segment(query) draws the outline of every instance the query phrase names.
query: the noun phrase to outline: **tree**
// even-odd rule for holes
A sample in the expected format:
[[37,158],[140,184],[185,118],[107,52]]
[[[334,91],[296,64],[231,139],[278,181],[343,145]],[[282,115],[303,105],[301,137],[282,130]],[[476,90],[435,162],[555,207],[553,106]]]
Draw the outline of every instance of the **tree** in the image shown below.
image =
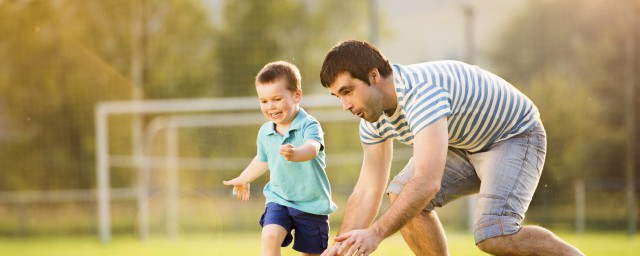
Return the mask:
[[343,1],[332,0],[316,3],[288,0],[278,0],[274,1],[225,1],[224,23],[216,45],[216,53],[220,62],[217,82],[223,96],[244,96],[255,95],[254,82],[255,75],[266,63],[280,59],[291,62],[300,68],[303,76],[303,85],[316,86],[318,82],[319,67],[325,52],[343,36],[358,37],[362,35],[358,27],[365,23],[366,19],[362,18],[360,24],[356,18],[364,15],[363,2]]
[[[625,24],[625,8],[631,8],[637,12],[639,1],[634,1],[631,7],[627,2],[585,1],[533,1],[514,18],[505,29],[491,55],[498,72],[530,96],[540,110],[548,135],[548,153],[540,189],[550,185],[554,196],[546,199],[571,198],[573,181],[579,178],[596,181],[625,180],[624,166],[625,136],[625,120],[624,93],[626,52],[624,47],[629,28]],[[640,56],[636,43],[635,60]],[[635,64],[636,74],[640,73],[640,66]],[[639,33],[633,34],[637,43]],[[639,89],[636,89],[636,103]],[[640,124],[636,118],[636,127]]]
[[[0,190],[16,190],[23,189],[36,190],[80,188],[94,187],[95,149],[93,120],[93,108],[98,101],[131,98],[131,83],[128,77],[131,51],[131,27],[132,14],[130,1],[24,1],[0,3],[0,28],[5,36],[0,42],[0,98],[6,127],[11,129],[5,137],[0,153],[1,169]],[[211,81],[212,56],[206,54],[207,48],[211,50],[210,40],[212,29],[204,8],[200,8],[195,1],[143,1],[149,7],[148,38],[153,40],[147,50],[156,58],[150,58],[146,73],[148,78],[147,97],[168,97],[168,91],[173,97],[198,96]],[[113,133],[128,139],[129,129],[128,120],[120,120],[110,127]],[[124,139],[114,143],[113,149],[131,148]],[[115,174],[114,179],[129,180],[130,174]],[[173,73],[166,71],[171,65]],[[180,16],[184,20],[174,20]]]

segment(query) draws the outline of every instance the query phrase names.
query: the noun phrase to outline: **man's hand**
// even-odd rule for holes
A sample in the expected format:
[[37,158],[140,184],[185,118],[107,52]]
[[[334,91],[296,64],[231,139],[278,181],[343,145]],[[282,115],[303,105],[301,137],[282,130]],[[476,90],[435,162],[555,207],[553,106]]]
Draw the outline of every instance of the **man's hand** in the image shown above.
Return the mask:
[[280,150],[279,152],[287,161],[291,161],[294,159],[295,151],[296,153],[296,148],[291,144],[284,144],[286,145],[282,145]]
[[338,242],[335,242],[325,250],[321,255],[322,256],[334,256],[339,255],[338,252],[338,251],[340,248],[342,243]]
[[354,255],[358,256],[363,255],[369,255],[376,250],[378,246],[381,242],[383,238],[375,233],[371,228],[366,229],[353,230],[343,234],[335,238],[335,242],[341,242],[342,244],[338,251],[338,255],[347,255],[349,256]]
[[228,181],[223,181],[224,186],[225,185],[230,185],[234,186],[233,189],[233,193],[236,197],[244,202],[248,201],[248,200],[250,196],[250,183],[245,182],[238,177]]

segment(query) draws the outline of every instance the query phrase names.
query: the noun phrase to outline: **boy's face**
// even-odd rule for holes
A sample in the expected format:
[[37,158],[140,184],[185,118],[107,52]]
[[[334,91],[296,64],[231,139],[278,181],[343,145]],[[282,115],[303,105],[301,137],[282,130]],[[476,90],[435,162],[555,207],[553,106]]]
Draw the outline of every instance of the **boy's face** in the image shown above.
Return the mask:
[[288,90],[286,82],[284,79],[279,79],[270,83],[258,84],[256,88],[260,103],[261,110],[265,117],[278,125],[290,125],[294,119],[298,109],[298,105],[300,102],[302,93],[299,89],[295,92]]

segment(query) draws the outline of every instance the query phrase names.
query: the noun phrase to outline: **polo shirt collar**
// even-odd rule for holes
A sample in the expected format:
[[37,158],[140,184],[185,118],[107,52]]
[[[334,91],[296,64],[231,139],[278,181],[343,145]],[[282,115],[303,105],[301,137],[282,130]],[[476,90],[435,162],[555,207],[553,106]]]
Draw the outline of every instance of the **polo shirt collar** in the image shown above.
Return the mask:
[[[304,123],[304,121],[308,115],[304,109],[300,107],[298,113],[292,122],[287,132],[284,136],[288,136],[288,134],[292,131],[300,129]],[[268,135],[278,134],[277,133],[275,129],[275,123],[272,122],[274,121],[269,121],[270,124],[267,132],[267,136]]]

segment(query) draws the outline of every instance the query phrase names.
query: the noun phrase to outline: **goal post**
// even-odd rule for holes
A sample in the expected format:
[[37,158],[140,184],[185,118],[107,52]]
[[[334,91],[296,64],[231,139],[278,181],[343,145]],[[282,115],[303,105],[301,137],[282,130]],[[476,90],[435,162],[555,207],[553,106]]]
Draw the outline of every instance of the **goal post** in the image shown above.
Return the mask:
[[[231,126],[259,124],[265,122],[260,114],[253,113],[227,114],[199,114],[184,115],[191,112],[221,112],[259,110],[259,105],[255,97],[243,97],[241,98],[214,98],[192,99],[149,100],[137,101],[111,101],[98,103],[95,109],[96,153],[97,200],[99,231],[100,238],[103,243],[108,243],[111,239],[110,179],[111,157],[109,150],[109,117],[114,115],[153,114],[172,114],[175,116],[159,117],[150,122],[144,134],[146,147],[151,143],[156,134],[165,129],[177,129],[185,127],[202,127]],[[148,181],[150,161],[151,156],[144,155],[139,159],[133,159],[138,170],[139,183],[137,189],[139,234],[144,239],[148,233],[148,205],[146,201],[148,194],[146,186]],[[314,111],[314,116],[323,122],[342,121],[357,121],[352,117],[337,108],[341,105],[335,98],[327,95],[310,95],[305,97],[301,104],[303,107],[324,108],[334,108],[330,110],[322,110]],[[178,168],[176,160],[168,159],[167,163],[172,171]],[[167,135],[172,145],[176,145],[175,139],[171,133]],[[170,156],[175,157],[175,148],[166,150]],[[168,230],[175,230],[172,226],[172,220],[167,221]],[[170,218],[175,218],[176,212],[169,212]],[[170,173],[170,177],[176,177],[175,173]],[[173,188],[176,184],[169,184],[169,188]],[[168,204],[175,204],[175,202],[168,202]],[[176,198],[172,195],[168,198]]]

